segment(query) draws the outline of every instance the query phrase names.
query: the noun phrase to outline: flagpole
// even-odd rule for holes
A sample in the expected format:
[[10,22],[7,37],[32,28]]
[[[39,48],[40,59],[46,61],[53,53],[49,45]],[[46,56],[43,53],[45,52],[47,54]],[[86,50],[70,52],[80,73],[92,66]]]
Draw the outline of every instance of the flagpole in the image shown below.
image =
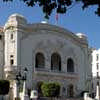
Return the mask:
[[[58,15],[57,10],[56,8],[56,12],[55,21],[55,25],[58,25]],[[57,0],[56,0],[57,8],[58,6]]]
[[56,13],[56,25],[58,25],[58,13]]

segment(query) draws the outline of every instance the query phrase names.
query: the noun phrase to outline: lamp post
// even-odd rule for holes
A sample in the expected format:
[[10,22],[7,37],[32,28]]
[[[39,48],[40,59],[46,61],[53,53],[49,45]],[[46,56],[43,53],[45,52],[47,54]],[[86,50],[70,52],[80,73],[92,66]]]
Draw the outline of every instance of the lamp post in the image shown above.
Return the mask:
[[23,78],[24,82],[23,87],[23,93],[22,100],[29,100],[29,98],[27,94],[26,86],[27,74],[28,71],[26,67],[24,70],[24,74]]
[[[16,75],[16,79],[15,77],[16,82],[15,87],[15,98],[19,98],[19,91],[20,81],[23,80],[24,81],[23,88],[23,95],[24,93],[23,97],[26,93],[27,95],[26,86],[27,75],[27,71],[28,71],[26,67],[24,70],[24,75],[21,74],[21,72],[18,72]],[[23,100],[25,100],[24,98]]]
[[16,75],[15,80],[16,80],[15,85],[15,97],[13,98],[17,98],[15,99],[19,98],[19,88],[21,76],[21,73],[19,71]]
[[26,85],[27,75],[27,71],[28,71],[26,67],[24,70],[24,74],[23,78],[22,78],[24,82],[23,87],[23,94],[26,94],[27,93],[26,89]]
[[26,81],[27,79],[27,73],[28,71],[26,67],[25,66],[24,73],[23,80]]

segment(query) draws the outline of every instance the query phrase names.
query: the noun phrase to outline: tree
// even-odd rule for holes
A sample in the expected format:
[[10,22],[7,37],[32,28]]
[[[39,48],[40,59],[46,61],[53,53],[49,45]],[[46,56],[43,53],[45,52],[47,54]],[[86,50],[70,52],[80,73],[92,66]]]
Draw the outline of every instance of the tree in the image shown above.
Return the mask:
[[[56,9],[56,12],[62,14],[66,13],[66,12],[70,6],[74,3],[80,2],[84,5],[82,7],[83,9],[88,7],[89,6],[97,5],[98,6],[97,11],[94,12],[99,16],[100,16],[100,0],[19,0],[22,1],[28,6],[34,7],[37,3],[41,8],[42,6],[43,13],[45,14],[45,18],[49,18],[49,17],[54,9]],[[12,1],[14,0],[3,0],[5,2]]]
[[8,94],[9,90],[10,84],[8,80],[0,80],[0,95],[4,95]]
[[41,87],[41,88],[43,95],[43,96],[50,97],[58,97],[60,93],[60,84],[56,82],[44,82]]

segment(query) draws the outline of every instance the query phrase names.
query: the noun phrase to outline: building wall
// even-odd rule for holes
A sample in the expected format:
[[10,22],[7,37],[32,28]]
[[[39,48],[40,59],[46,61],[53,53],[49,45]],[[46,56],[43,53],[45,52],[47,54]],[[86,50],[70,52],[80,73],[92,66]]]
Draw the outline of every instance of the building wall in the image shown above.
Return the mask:
[[78,46],[74,44],[65,38],[64,37],[60,37],[56,35],[55,36],[53,32],[53,35],[49,33],[48,35],[47,31],[44,31],[43,35],[40,30],[38,34],[38,31],[35,36],[34,34],[29,36],[25,39],[24,38],[21,42],[21,65],[26,66],[32,66],[33,71],[34,71],[35,63],[35,56],[37,52],[42,52],[44,54],[45,58],[45,69],[49,71],[50,71],[51,67],[51,55],[55,52],[59,53],[61,57],[61,59],[62,67],[61,65],[62,72],[67,73],[67,59],[71,57],[74,61],[75,69],[75,73],[79,74],[78,75],[77,78],[79,78],[79,82],[81,86],[79,86],[79,88],[83,88],[84,87],[84,83],[83,80],[85,80],[84,77],[85,74],[83,70],[85,70],[84,67],[85,66],[84,63],[85,62],[84,51],[81,51],[81,48]]
[[[77,91],[76,95],[77,94],[80,93],[80,92],[85,90],[86,87],[85,82],[87,79],[87,74],[88,76],[90,71],[88,69],[89,64],[88,61],[88,50],[87,46],[83,47],[70,37],[66,34],[68,34],[67,31],[65,36],[63,33],[52,31],[52,28],[48,28],[48,30],[42,29],[42,25],[41,24],[41,29],[40,31],[37,25],[38,30],[34,30],[35,29],[33,25],[33,32],[25,33],[28,35],[22,37],[21,44],[21,61],[20,61],[22,66],[32,66],[32,70],[33,72],[28,76],[30,77],[30,75],[32,76],[32,80],[36,79],[35,81],[36,83],[36,80],[42,80],[48,80],[48,78],[44,77],[45,76],[36,78],[33,73],[34,73],[35,61],[35,56],[37,52],[40,52],[44,54],[45,58],[45,70],[50,71],[51,67],[51,57],[52,53],[57,52],[61,57],[61,61],[62,67],[61,65],[62,70],[60,74],[58,71],[59,76],[62,73],[67,74],[67,59],[71,57],[74,61],[75,69],[75,73],[73,73],[75,77],[77,79],[73,79],[72,75],[70,75],[70,79],[68,81],[67,77],[63,83],[67,90],[69,84],[74,83],[75,83],[75,91]],[[60,77],[62,78],[58,79],[62,85],[62,79],[63,81],[64,77]],[[44,75],[45,71],[44,72],[40,75]],[[31,81],[30,78],[27,79],[29,79],[28,82]],[[55,80],[55,78],[53,79],[52,77],[52,80]],[[75,76],[75,74],[76,74],[78,75]],[[56,74],[52,75],[55,76],[55,75]],[[36,72],[39,73],[41,72]],[[50,82],[50,77],[49,80]],[[49,26],[48,24],[47,26]],[[65,76],[67,76],[66,74]],[[31,86],[30,84],[29,86]],[[66,92],[65,93],[66,95]]]
[[[100,75],[100,66],[99,68],[100,64],[99,61],[100,63],[100,50],[93,50],[92,53],[92,69],[93,77],[97,77],[97,74],[98,74],[99,77]],[[99,73],[97,73],[97,72],[98,72]]]
[[98,49],[99,50],[93,49],[92,52],[92,69],[93,83],[93,89],[95,93],[96,91],[96,87],[98,81],[100,85],[100,78],[99,80],[100,74],[100,50]]

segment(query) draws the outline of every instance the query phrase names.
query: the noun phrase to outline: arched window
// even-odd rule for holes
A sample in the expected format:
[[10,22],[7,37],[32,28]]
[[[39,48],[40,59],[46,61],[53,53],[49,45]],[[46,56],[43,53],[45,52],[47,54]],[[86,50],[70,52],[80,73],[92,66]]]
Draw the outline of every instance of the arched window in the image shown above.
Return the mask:
[[61,71],[61,58],[59,54],[55,53],[53,53],[51,57],[51,70],[54,70]]
[[70,57],[67,61],[67,72],[74,72],[74,63],[72,59]]
[[74,87],[71,83],[68,87],[68,97],[73,97],[74,95]]
[[42,53],[38,53],[36,54],[35,63],[35,67],[38,68],[44,68],[45,66],[45,59],[43,54]]

